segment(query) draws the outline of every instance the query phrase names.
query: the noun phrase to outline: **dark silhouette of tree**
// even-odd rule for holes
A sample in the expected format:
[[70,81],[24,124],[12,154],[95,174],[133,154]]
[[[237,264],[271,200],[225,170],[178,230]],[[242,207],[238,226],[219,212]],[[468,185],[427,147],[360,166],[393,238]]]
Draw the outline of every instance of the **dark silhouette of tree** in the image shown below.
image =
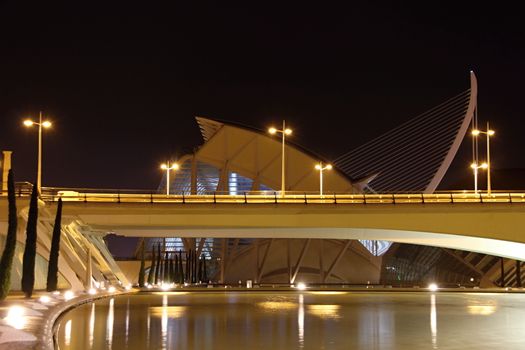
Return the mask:
[[186,283],[190,283],[191,281],[191,277],[190,262],[191,248],[185,255],[186,260],[185,263],[185,281]]
[[152,247],[152,253],[151,251],[152,256],[151,260],[151,264],[148,276],[148,284],[151,285],[154,283],[155,269],[156,260],[155,251],[154,247]]
[[197,276],[197,282],[202,282],[202,260],[200,256],[198,259]]
[[35,276],[35,264],[36,252],[37,230],[38,206],[38,191],[36,186],[33,186],[30,203],[26,233],[26,243],[23,258],[22,281],[21,280],[22,290],[27,298],[31,297],[33,292]]
[[141,261],[138,279],[138,284],[140,288],[143,288],[145,284],[145,244],[144,239],[142,239],[141,248]]
[[11,271],[16,245],[17,219],[17,214],[15,192],[13,171],[10,168],[8,175],[8,228],[4,250],[0,262],[0,301],[4,300],[9,292],[11,285]]
[[170,275],[169,274],[169,257],[167,252],[165,252],[164,263],[163,280],[164,283],[168,283],[170,282],[169,279]]
[[162,260],[161,253],[160,244],[158,244],[157,249],[157,260],[155,278],[155,283],[157,286],[160,280],[162,264],[161,263],[161,258]]
[[174,257],[174,277],[173,279],[174,283],[179,283],[180,279],[179,280],[178,262],[178,256],[175,252]]
[[49,261],[47,278],[46,289],[49,292],[57,290],[58,278],[58,264],[60,247],[61,231],[62,202],[60,197],[58,201],[56,216],[53,230],[52,239],[52,243],[50,253]]
[[206,260],[204,254],[202,257],[202,270],[203,268],[202,275],[202,281],[205,283],[207,283],[207,277],[206,264]]
[[192,278],[192,282],[193,284],[197,283],[197,255],[195,250],[193,253],[193,260],[192,258],[193,265]]
[[179,282],[180,284],[184,284],[185,280],[185,276],[183,268],[182,259],[182,253],[179,249],[179,278],[180,278]]
[[174,261],[173,257],[170,257],[169,262],[170,260],[169,271],[169,279],[170,283],[175,283],[175,276],[174,265]]

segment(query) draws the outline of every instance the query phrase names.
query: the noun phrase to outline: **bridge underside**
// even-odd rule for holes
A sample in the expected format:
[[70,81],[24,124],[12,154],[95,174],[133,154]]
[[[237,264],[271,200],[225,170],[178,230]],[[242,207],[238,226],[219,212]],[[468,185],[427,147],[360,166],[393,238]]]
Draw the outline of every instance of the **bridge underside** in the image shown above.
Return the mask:
[[[396,243],[384,254],[375,255],[376,251],[367,249],[356,240],[340,239],[284,238],[198,238],[170,236],[166,237],[146,238],[146,255],[150,261],[151,252],[161,248],[162,256],[172,257],[180,252],[186,253],[190,251],[197,252],[198,257],[206,257],[209,280],[231,284],[248,280],[261,284],[291,284],[301,282],[312,284],[379,284],[398,286],[427,285],[432,282],[437,282],[442,286],[480,286],[484,287],[507,286],[520,286],[523,275],[520,262],[484,254],[440,247]],[[135,280],[139,265],[135,264],[129,271],[131,280]],[[134,256],[141,257],[142,246],[139,242]]]
[[[189,238],[198,237],[223,238],[271,238],[278,239],[282,238],[299,239],[331,239],[354,240],[380,240],[400,243],[404,243],[470,251],[513,259],[525,261],[525,244],[494,239],[435,233],[395,230],[340,228],[267,228],[255,229],[251,228],[239,229],[227,229],[223,228],[209,229],[185,229],[163,228],[149,229],[145,227],[136,227],[132,228],[120,228],[112,229],[112,233],[119,235],[131,237],[185,237]],[[93,227],[97,230],[105,231],[104,227]]]

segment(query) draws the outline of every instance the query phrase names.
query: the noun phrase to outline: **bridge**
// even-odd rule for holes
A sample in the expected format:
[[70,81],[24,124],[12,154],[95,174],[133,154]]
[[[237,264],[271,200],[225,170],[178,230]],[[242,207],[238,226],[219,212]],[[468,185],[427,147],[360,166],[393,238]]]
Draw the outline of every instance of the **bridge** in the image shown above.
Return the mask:
[[[83,189],[44,189],[41,199],[51,208],[61,196],[64,202],[64,222],[79,220],[93,231],[103,234],[112,233],[125,236],[154,237],[302,238],[383,240],[466,250],[525,261],[525,236],[520,228],[525,216],[525,193],[495,192],[491,193],[455,192],[427,194],[415,193],[387,194],[336,194],[288,193],[283,197],[277,192],[253,192],[234,195],[215,193],[204,195],[165,195],[142,191],[107,191]],[[0,221],[6,221],[6,209],[0,208]],[[29,193],[20,190],[19,196],[23,200]],[[1,207],[7,205],[3,199]]]

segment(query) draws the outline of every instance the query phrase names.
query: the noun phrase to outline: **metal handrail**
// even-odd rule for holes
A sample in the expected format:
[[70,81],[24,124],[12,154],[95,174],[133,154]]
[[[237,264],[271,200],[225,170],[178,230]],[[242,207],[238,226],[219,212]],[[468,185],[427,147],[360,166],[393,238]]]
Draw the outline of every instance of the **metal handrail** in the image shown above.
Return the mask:
[[[494,203],[507,203],[514,204],[525,203],[525,191],[494,191],[489,194],[485,192],[459,191],[436,192],[431,194],[415,193],[383,193],[365,194],[343,193],[327,193],[322,196],[315,192],[295,192],[289,191],[283,196],[273,191],[258,191],[240,192],[234,195],[224,192],[213,192],[195,195],[185,193],[168,195],[149,190],[118,190],[106,189],[64,188],[44,187],[40,198],[45,201],[52,202],[56,201],[61,197],[63,201],[89,203],[97,202],[104,203],[141,203],[208,204],[335,204],[339,205],[352,204],[380,205],[387,204],[397,205],[410,204],[446,204],[469,203],[487,204]],[[31,194],[32,185],[27,183],[16,183],[17,196],[23,197]]]

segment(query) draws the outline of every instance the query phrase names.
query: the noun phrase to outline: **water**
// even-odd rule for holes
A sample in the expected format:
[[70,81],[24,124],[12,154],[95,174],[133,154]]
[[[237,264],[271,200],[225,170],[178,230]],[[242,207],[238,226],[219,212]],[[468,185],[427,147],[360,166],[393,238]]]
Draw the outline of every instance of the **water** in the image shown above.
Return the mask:
[[57,337],[59,349],[319,349],[525,349],[525,295],[519,294],[396,292],[357,293],[353,292],[227,292],[180,292],[146,294],[116,297],[83,305],[67,313],[60,321]]

